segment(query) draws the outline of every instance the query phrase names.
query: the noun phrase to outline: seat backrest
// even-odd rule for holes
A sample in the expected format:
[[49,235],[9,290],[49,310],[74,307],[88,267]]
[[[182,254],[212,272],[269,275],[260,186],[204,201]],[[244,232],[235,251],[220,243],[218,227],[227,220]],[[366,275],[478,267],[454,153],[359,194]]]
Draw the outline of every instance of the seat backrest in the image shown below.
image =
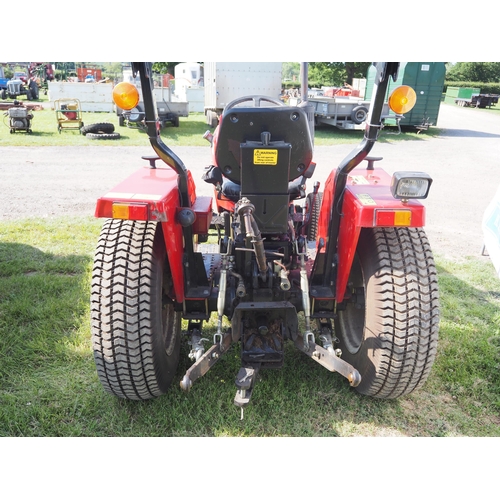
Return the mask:
[[215,159],[224,176],[239,184],[241,177],[241,160],[240,145],[247,143],[261,143],[263,132],[270,132],[270,144],[276,141],[291,144],[290,168],[288,181],[293,180],[304,174],[311,163],[313,154],[313,145],[306,114],[301,108],[285,106],[274,106],[272,107],[234,107],[223,113],[219,126],[217,141],[215,149]]

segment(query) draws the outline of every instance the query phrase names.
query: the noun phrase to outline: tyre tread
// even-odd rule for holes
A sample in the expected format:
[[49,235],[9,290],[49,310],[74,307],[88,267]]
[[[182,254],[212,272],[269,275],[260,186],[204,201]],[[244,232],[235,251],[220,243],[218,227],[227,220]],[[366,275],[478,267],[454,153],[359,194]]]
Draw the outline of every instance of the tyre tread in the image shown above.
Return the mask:
[[380,365],[383,374],[374,385],[375,389],[373,395],[386,398],[398,397],[411,392],[421,386],[428,376],[436,354],[436,349],[439,312],[437,305],[438,295],[436,270],[428,242],[423,230],[416,228],[401,229],[387,228],[375,232],[375,246],[383,257],[374,273],[376,286],[383,291],[379,299],[383,329],[393,333],[382,338],[382,357]]
[[96,249],[92,276],[91,301],[92,340],[95,361],[99,378],[107,391],[120,397],[139,400],[147,399],[158,396],[164,392],[159,383],[154,361],[153,336],[153,305],[151,300],[153,284],[152,258],[155,238],[156,223],[133,221],[107,220],[104,225]]
[[436,355],[439,324],[439,298],[436,269],[428,240],[422,228],[376,228],[363,230],[359,245],[363,245],[366,262],[364,271],[367,275],[366,307],[365,330],[374,330],[370,340],[373,344],[369,352],[363,346],[359,354],[351,355],[351,362],[358,362],[366,368],[362,382],[358,389],[362,393],[385,399],[399,397],[410,393],[421,386],[428,377]]

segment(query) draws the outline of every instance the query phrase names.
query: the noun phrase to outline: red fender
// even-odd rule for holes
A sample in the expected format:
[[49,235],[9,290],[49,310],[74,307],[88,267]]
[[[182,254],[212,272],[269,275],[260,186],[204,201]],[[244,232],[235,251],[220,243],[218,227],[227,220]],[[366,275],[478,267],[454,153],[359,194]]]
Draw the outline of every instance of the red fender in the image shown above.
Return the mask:
[[[183,263],[184,244],[182,227],[177,221],[177,213],[181,209],[177,175],[170,167],[153,169],[149,167],[144,167],[113,188],[110,192],[98,199],[95,213],[96,217],[129,219],[130,220],[150,220],[160,222],[162,225],[167,255],[171,271],[173,284],[173,297],[177,302],[182,303],[185,297]],[[188,176],[188,185],[191,207],[195,213],[195,221],[193,227],[193,234],[207,234],[210,226],[212,213],[212,197],[196,197],[195,190],[195,184],[189,171]]]
[[[360,234],[362,228],[375,227],[423,227],[425,223],[425,207],[417,200],[411,200],[406,203],[393,198],[390,190],[391,176],[381,169],[367,170],[358,166],[349,175],[344,195],[338,241],[338,261],[335,297],[338,303],[344,300],[349,277]],[[320,215],[317,242],[322,238],[327,242],[328,228],[333,200],[335,172],[332,172],[326,181]],[[324,246],[321,251],[326,251]]]

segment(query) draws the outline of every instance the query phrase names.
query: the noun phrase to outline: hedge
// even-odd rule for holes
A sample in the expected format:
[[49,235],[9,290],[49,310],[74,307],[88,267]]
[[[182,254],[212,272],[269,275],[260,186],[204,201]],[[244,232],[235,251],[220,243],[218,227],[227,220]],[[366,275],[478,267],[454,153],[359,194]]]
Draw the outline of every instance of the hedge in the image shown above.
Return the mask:
[[500,94],[500,82],[498,83],[470,82],[472,81],[445,81],[444,86],[443,93],[446,93],[448,86],[453,87],[480,88],[482,94]]

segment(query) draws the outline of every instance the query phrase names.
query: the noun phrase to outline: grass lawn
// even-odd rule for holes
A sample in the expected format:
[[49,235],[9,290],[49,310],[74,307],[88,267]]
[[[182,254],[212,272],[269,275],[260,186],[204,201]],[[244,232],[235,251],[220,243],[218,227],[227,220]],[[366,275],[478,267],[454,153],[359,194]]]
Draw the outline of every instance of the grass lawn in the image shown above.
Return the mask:
[[[51,109],[46,95],[41,94],[39,102],[45,109],[32,112],[34,116],[32,123],[33,133],[28,135],[24,132],[10,133],[9,122],[7,116],[2,116],[3,122],[0,126],[0,146],[80,146],[84,145],[95,146],[105,145],[124,146],[142,146],[148,141],[146,133],[138,129],[119,126],[117,114],[113,112],[82,112],[82,120],[85,125],[105,122],[115,124],[115,132],[120,133],[120,140],[90,140],[75,130],[65,130],[59,133],[55,111]],[[190,113],[188,117],[180,117],[180,127],[173,127],[169,122],[161,132],[162,139],[170,146],[206,146],[206,142],[202,136],[209,127],[205,121],[204,113]],[[320,146],[350,143],[357,144],[361,141],[364,131],[342,130],[332,126],[322,125],[315,128],[314,144]],[[412,140],[427,140],[439,135],[441,130],[437,127],[433,127],[419,134],[413,127],[404,129],[402,134],[396,135],[397,127],[387,127],[380,132],[379,142],[392,142]],[[471,112],[500,113],[500,102],[489,108],[484,109],[468,108]]]
[[[120,138],[116,140],[91,140],[80,134],[78,130],[64,130],[59,134],[55,111],[51,110],[45,96],[41,102],[45,109],[33,111],[34,118],[31,123],[33,133],[29,134],[19,131],[11,134],[8,117],[2,116],[3,122],[0,126],[0,146],[143,146],[148,143],[147,135],[144,131],[134,128],[119,126],[117,113],[103,112],[82,112],[82,120],[85,125],[104,122],[113,124],[116,132],[120,133]],[[163,141],[170,146],[206,146],[207,142],[202,135],[210,128],[205,122],[205,117],[203,113],[190,113],[189,117],[180,117],[180,127],[174,127],[169,123],[162,129],[161,134]],[[351,143],[358,144],[363,138],[363,131],[340,130],[332,126],[323,125],[316,128],[314,143],[319,146]],[[418,135],[415,130],[410,129],[399,135],[395,135],[396,127],[388,127],[382,130],[379,141],[384,141],[427,140],[440,133],[439,128],[432,128]]]
[[89,296],[93,254],[102,220],[61,218],[49,220],[1,222],[0,230],[0,436],[377,436],[500,436],[500,282],[491,264],[475,260],[452,262],[437,257],[441,303],[441,325],[438,358],[424,388],[409,396],[391,402],[359,396],[340,375],[330,373],[298,351],[293,345],[287,345],[284,368],[264,371],[242,422],[233,401],[235,392],[234,378],[240,366],[238,347],[234,346],[206,376],[196,382],[187,395],[177,385],[188,366],[188,347],[184,344],[178,375],[171,389],[165,396],[146,402],[136,402],[118,399],[104,392],[97,378],[90,342]]

